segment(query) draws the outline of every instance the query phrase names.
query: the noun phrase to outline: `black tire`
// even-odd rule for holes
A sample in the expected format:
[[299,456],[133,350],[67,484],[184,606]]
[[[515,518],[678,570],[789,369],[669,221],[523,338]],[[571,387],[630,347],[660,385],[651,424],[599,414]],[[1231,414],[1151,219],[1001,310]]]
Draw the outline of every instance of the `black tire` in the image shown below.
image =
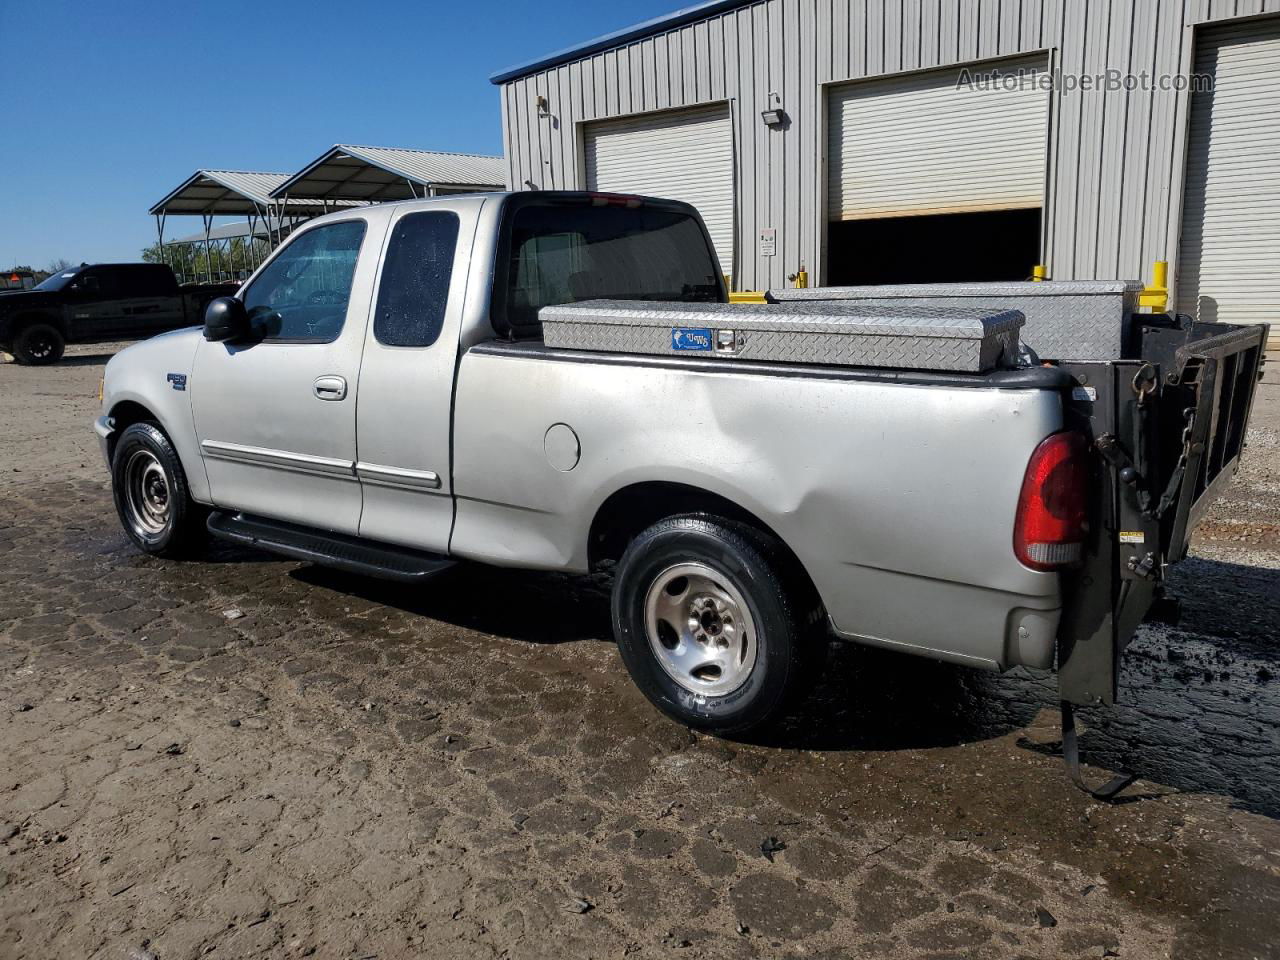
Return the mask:
[[29,324],[21,329],[13,340],[12,352],[17,362],[24,365],[46,365],[54,363],[62,357],[65,349],[65,340],[59,330],[51,324],[38,322]]
[[184,471],[176,452],[166,435],[154,423],[142,422],[127,426],[116,442],[112,458],[112,476],[113,496],[118,515],[126,533],[137,547],[148,554],[169,558],[189,557],[199,553],[207,541],[206,510],[191,499]]
[[[641,533],[627,548],[617,568],[612,598],[614,630],[623,661],[637,686],[659,709],[686,725],[721,734],[738,735],[762,729],[785,714],[808,688],[812,677],[811,665],[826,647],[810,628],[815,604],[770,538],[740,524],[701,514],[665,519]],[[691,651],[685,661],[691,662],[730,629],[727,615],[712,637],[719,616],[714,610],[709,625],[698,614],[725,599],[725,615],[744,605],[748,618],[739,617],[743,626],[754,625],[729,641],[734,649],[754,645],[754,652],[731,662],[728,675],[718,672],[700,675],[670,664],[683,651]],[[730,689],[701,691],[725,683],[737,684]],[[693,635],[695,621],[703,624],[700,639]],[[667,621],[659,610],[680,611]],[[675,621],[686,625],[686,633],[671,626]],[[715,574],[708,579],[702,573],[704,567]]]

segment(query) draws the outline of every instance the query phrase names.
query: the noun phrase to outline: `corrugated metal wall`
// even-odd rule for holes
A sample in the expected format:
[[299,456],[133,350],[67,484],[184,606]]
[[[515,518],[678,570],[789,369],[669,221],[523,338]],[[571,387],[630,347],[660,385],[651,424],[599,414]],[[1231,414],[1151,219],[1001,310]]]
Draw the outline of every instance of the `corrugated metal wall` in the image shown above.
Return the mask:
[[[1049,50],[1053,65],[1065,73],[1187,74],[1191,68],[1194,24],[1280,11],[1280,0],[766,0],[507,83],[502,88],[506,155],[514,189],[582,187],[581,121],[728,100],[733,115],[738,175],[738,286],[748,288],[779,287],[800,264],[818,270],[824,232],[825,83]],[[1051,106],[1044,248],[1052,276],[1063,279],[1147,277],[1152,260],[1177,258],[1188,96],[1184,91],[1056,92]],[[791,120],[786,129],[769,129],[759,112],[774,105],[774,93]],[[756,238],[763,227],[776,228],[777,256],[760,258]],[[546,97],[547,111],[539,113],[536,97]]]

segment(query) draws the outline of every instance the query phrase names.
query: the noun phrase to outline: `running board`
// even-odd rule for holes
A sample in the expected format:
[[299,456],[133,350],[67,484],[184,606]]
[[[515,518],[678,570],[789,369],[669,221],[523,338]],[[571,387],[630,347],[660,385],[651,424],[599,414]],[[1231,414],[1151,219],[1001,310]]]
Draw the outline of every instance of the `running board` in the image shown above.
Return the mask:
[[207,528],[212,535],[221,539],[283,555],[292,558],[367,576],[409,583],[419,583],[453,566],[454,562],[443,556],[269,519],[216,511],[208,517]]

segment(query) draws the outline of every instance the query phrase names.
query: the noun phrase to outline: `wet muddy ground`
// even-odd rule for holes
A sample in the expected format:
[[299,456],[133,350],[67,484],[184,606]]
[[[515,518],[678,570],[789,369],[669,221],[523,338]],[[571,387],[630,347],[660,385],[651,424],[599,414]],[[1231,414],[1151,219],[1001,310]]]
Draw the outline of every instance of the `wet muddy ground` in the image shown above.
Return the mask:
[[736,743],[695,735],[656,714],[630,684],[610,642],[605,582],[464,567],[413,591],[222,547],[201,563],[158,562],[136,554],[118,528],[89,430],[104,353],[80,347],[72,363],[41,371],[0,365],[0,957],[726,957],[1268,957],[1280,954],[1280,370],[1263,383],[1246,469],[1205,525],[1171,585],[1187,602],[1178,627],[1144,626],[1124,662],[1122,707],[1084,712],[1083,748],[1094,778],[1121,767],[1141,775],[1125,804],[1100,805],[1069,787],[1062,771],[1053,678],[1024,672],[999,677],[876,651],[837,646],[816,697],[763,743]]

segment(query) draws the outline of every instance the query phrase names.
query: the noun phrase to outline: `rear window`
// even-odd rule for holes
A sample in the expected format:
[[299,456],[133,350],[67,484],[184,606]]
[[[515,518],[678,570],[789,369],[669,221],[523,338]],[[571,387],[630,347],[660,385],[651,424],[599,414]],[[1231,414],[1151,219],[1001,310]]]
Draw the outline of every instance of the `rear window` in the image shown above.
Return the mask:
[[647,204],[634,208],[612,205],[602,206],[581,202],[522,203],[509,218],[503,251],[506,277],[499,277],[494,306],[494,323],[501,332],[532,333],[538,330],[537,311],[544,306],[599,298],[655,301],[714,302],[722,300],[722,282],[712,249],[698,220],[686,212]]
[[125,297],[156,297],[174,294],[174,283],[165,266],[126,266],[117,269],[117,277],[121,295]]

